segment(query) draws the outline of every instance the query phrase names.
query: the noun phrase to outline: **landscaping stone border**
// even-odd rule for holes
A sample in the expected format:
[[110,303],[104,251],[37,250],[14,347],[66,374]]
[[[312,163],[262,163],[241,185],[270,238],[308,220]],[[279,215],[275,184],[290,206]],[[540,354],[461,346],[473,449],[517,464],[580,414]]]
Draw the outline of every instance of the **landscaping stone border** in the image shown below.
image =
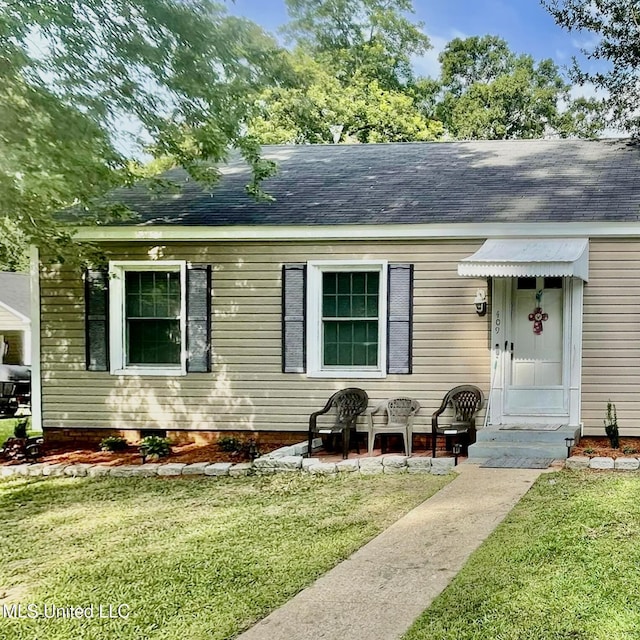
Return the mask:
[[[253,463],[219,463],[199,462],[190,464],[180,463],[148,463],[140,465],[66,464],[28,463],[0,467],[0,478],[21,476],[38,477],[150,477],[154,476],[169,477],[181,476],[236,477],[269,475],[277,473],[295,473],[304,472],[313,475],[335,475],[345,473],[359,473],[363,475],[411,473],[430,473],[436,475],[445,475],[454,470],[455,458],[441,458],[433,459],[428,457],[410,458],[398,454],[342,460],[336,463],[328,463],[316,458],[305,458],[309,445],[305,442],[280,448],[256,459]],[[313,448],[321,446],[321,439],[314,439]]]
[[565,465],[567,469],[584,469],[607,470],[636,471],[640,469],[640,459],[633,457],[621,457],[619,458],[605,457],[572,456],[566,460]]

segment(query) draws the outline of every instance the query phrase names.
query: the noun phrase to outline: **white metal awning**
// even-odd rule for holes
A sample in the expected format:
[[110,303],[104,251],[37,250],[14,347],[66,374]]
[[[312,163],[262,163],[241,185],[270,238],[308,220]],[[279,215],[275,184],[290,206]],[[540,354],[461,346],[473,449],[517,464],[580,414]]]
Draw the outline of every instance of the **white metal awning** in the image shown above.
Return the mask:
[[458,275],[470,277],[576,277],[588,282],[588,238],[545,239],[532,238],[528,239],[488,239],[475,254],[463,259],[458,266]]

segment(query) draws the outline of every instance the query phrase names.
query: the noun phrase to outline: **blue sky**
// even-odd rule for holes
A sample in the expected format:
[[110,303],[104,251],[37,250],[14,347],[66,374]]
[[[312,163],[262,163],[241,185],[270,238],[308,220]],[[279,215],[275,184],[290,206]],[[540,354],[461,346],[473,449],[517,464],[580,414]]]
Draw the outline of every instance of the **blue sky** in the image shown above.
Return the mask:
[[[556,25],[551,16],[537,0],[414,0],[415,19],[424,22],[424,29],[431,39],[434,48],[425,58],[416,61],[416,71],[424,75],[436,76],[438,72],[437,55],[447,42],[456,37],[492,34],[504,38],[514,52],[531,54],[536,59],[551,58],[560,66],[570,65],[572,56],[579,55],[581,45],[588,44],[589,40],[583,35],[569,33]],[[268,31],[275,34],[278,28],[288,20],[284,0],[236,0],[228,3],[229,12],[246,17],[258,23]]]

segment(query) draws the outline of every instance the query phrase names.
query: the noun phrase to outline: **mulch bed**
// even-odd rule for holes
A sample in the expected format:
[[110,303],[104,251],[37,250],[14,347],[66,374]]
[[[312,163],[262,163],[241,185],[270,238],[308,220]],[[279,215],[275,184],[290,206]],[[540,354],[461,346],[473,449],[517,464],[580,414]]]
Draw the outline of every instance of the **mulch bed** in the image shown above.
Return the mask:
[[579,444],[573,447],[571,452],[573,456],[602,457],[609,457],[613,458],[626,457],[640,457],[640,438],[634,437],[621,437],[619,443],[619,449],[612,449],[608,437],[584,437],[580,439]]
[[[86,449],[46,449],[45,443],[45,454],[38,458],[37,462],[51,464],[77,464],[82,463],[112,466],[121,465],[138,465],[143,463],[137,447],[131,447],[125,452],[109,452]],[[172,445],[172,451],[170,456],[162,458],[161,463],[229,462],[236,463],[249,461],[248,453],[236,451],[232,452],[224,451],[216,444],[201,445],[195,444],[184,444],[182,445]],[[259,453],[263,455],[278,448],[280,445],[259,445]],[[19,464],[25,461],[4,462],[0,461],[0,464]]]

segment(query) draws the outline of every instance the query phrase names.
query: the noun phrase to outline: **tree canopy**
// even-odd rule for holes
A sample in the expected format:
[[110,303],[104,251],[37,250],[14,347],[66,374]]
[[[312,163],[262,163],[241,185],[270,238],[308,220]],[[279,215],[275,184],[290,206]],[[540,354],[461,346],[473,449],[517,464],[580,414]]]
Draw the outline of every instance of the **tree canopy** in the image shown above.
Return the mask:
[[360,142],[364,143],[418,141],[435,140],[442,132],[442,124],[424,116],[414,98],[406,92],[384,88],[378,79],[368,77],[367,73],[356,73],[348,84],[344,84],[322,64],[301,50],[293,55],[292,65],[299,79],[294,85],[269,88],[264,91],[258,104],[259,114],[252,122],[250,130],[265,144],[298,143],[328,143],[340,141]]
[[447,45],[439,57],[442,70],[440,79],[442,92],[440,101],[435,104],[435,114],[451,137],[465,139],[489,139],[538,138],[551,133],[563,136],[593,137],[602,127],[599,107],[596,101],[583,99],[574,102],[570,97],[570,85],[564,80],[557,65],[549,58],[537,62],[527,54],[515,55],[504,40],[494,36],[456,38]]
[[412,56],[423,55],[431,46],[429,39],[423,31],[423,23],[411,21],[410,15],[414,12],[412,0],[286,0],[290,21],[284,30],[291,40],[315,58],[322,61],[344,84],[356,76],[375,80],[383,90],[396,90],[409,84],[413,81]]
[[[205,184],[214,184],[217,176],[214,163],[224,159],[230,147],[238,148],[254,170],[255,181],[250,188],[257,192],[259,180],[273,170],[273,166],[260,160],[258,143],[245,132],[257,94],[266,85],[276,84],[283,75],[284,59],[276,42],[251,22],[227,15],[222,5],[206,0],[0,0],[0,262],[9,267],[15,266],[14,241],[43,245],[62,255],[70,240],[66,228],[56,222],[53,213],[70,205],[82,212],[82,221],[104,221],[108,215],[121,215],[121,211],[96,206],[96,200],[112,187],[131,183],[141,174],[130,156],[143,147],[153,156],[168,156]],[[123,143],[126,122],[136,122],[138,134]]]
[[572,99],[569,84],[551,59],[536,61],[529,55],[514,53],[504,39],[492,35],[457,38],[448,43],[440,55],[441,73],[437,79],[416,77],[411,63],[431,45],[421,23],[411,20],[412,0],[287,0],[291,21],[284,30],[295,43],[292,66],[296,70],[287,83],[265,89],[259,102],[260,113],[251,123],[251,130],[263,143],[386,142],[436,140],[444,136],[454,139],[488,139],[537,138],[547,135],[593,137],[603,128],[601,108],[596,100]]
[[572,74],[573,79],[580,84],[591,83],[606,94],[605,104],[614,122],[636,137],[640,136],[640,113],[637,108],[640,97],[640,4],[635,0],[550,0],[544,3],[558,24],[570,31],[596,36],[597,42],[594,46],[585,48],[583,52],[589,62],[593,64],[593,70],[583,70],[575,59]]

